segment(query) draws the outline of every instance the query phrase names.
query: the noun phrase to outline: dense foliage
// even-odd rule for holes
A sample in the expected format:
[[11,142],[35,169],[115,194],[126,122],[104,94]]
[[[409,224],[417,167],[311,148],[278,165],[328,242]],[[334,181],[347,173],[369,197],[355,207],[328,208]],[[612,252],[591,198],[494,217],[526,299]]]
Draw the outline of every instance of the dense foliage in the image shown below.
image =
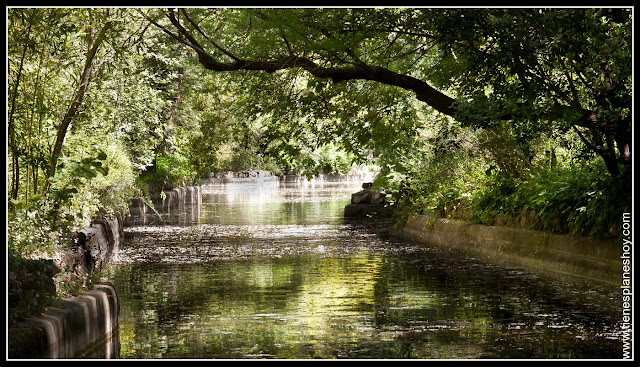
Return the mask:
[[205,69],[220,73],[267,72],[254,77],[261,81],[259,89],[246,91],[254,104],[253,114],[266,114],[287,137],[296,136],[292,146],[303,137],[323,131],[321,140],[340,139],[343,146],[362,160],[375,158],[385,174],[377,185],[391,185],[397,190],[394,202],[406,212],[455,216],[487,223],[511,224],[546,230],[609,236],[619,232],[622,213],[630,210],[631,146],[631,13],[629,9],[587,9],[170,9],[149,12],[149,20],[178,42],[192,49]]
[[9,214],[8,223],[8,246],[23,257],[53,251],[56,245],[71,240],[73,231],[85,226],[94,216],[126,210],[129,197],[135,193],[133,183],[138,170],[145,167],[153,143],[152,130],[159,125],[162,100],[152,82],[150,72],[139,67],[139,60],[145,57],[144,52],[131,52],[145,46],[141,36],[145,27],[139,18],[118,9],[37,9],[24,8],[8,10],[9,64],[8,127],[9,178],[8,196]]
[[8,246],[16,256],[38,256],[69,240],[69,235],[97,216],[126,212],[128,198],[177,185],[196,183],[215,171],[261,169],[280,174],[346,173],[356,164],[377,164],[383,170],[376,185],[394,188],[393,203],[408,213],[427,213],[488,223],[514,225],[547,230],[609,236],[617,233],[622,212],[630,210],[631,155],[631,13],[629,9],[311,9],[175,9],[9,8],[7,12],[8,64]]
[[[586,159],[563,147],[559,143],[562,139],[541,139],[530,152],[534,155],[529,163],[527,157],[517,157],[509,147],[508,140],[495,141],[486,131],[471,131],[464,129],[452,137],[445,139],[428,140],[422,152],[399,162],[376,179],[375,185],[396,188],[391,202],[403,210],[404,215],[427,214],[439,217],[461,219],[492,225],[503,225],[561,233],[569,233],[590,236],[613,237],[620,234],[622,214],[631,212],[631,181],[612,178],[607,173],[605,165],[598,159]],[[525,172],[514,173],[518,162],[527,162]],[[506,168],[500,168],[499,162],[510,163]],[[575,137],[573,143],[581,143]]]

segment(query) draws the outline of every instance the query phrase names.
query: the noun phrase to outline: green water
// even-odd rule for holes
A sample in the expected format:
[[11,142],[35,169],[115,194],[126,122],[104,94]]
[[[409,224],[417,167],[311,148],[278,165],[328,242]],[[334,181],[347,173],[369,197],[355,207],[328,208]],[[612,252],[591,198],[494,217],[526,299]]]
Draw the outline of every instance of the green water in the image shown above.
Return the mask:
[[435,358],[446,359],[481,358],[621,358],[618,305],[615,290],[581,280],[550,277],[499,264],[493,264],[458,253],[406,243],[386,236],[389,223],[382,220],[345,221],[341,214],[352,192],[358,191],[358,183],[330,183],[307,186],[270,184],[258,185],[232,185],[203,188],[201,208],[189,208],[171,224],[125,228],[125,245],[107,277],[115,283],[121,303],[119,342],[121,358],[374,358]]

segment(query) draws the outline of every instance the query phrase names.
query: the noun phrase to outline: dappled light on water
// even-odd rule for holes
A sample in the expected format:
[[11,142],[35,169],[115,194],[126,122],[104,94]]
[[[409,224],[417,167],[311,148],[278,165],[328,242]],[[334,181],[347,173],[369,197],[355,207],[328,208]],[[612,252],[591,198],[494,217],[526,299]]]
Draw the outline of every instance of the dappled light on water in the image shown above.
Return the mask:
[[610,300],[612,290],[582,281],[545,276],[442,249],[427,247],[395,240],[387,235],[389,221],[373,219],[345,222],[341,212],[359,186],[354,182],[345,184],[323,184],[312,188],[293,185],[204,187],[201,216],[190,223],[130,227],[125,229],[126,243],[110,273],[121,299],[120,338],[122,358],[619,358],[620,354],[616,306]]

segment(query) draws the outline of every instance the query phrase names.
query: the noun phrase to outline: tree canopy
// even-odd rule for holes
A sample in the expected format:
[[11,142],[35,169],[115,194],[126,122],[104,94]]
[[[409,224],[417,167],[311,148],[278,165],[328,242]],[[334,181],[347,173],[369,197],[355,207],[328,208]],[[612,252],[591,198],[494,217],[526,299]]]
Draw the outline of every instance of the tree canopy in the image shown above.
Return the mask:
[[352,80],[374,81],[413,92],[418,99],[437,111],[474,126],[486,126],[499,121],[508,121],[526,134],[532,130],[549,129],[574,130],[586,145],[603,159],[611,176],[619,176],[621,168],[629,171],[631,163],[631,11],[627,9],[170,9],[149,16],[149,20],[179,42],[191,48],[204,68],[218,72],[241,71],[263,71],[269,73],[301,68],[314,77],[339,83]]
[[196,184],[219,170],[264,169],[280,174],[348,173],[359,165],[375,165],[381,169],[376,185],[393,189],[393,204],[410,213],[430,212],[487,223],[524,222],[537,229],[615,234],[620,212],[629,209],[632,155],[632,17],[631,8],[460,8],[179,8],[24,8],[7,8],[8,70],[7,120],[9,247],[26,254],[62,241],[62,234],[85,226],[93,216],[127,211],[128,199],[183,184]]

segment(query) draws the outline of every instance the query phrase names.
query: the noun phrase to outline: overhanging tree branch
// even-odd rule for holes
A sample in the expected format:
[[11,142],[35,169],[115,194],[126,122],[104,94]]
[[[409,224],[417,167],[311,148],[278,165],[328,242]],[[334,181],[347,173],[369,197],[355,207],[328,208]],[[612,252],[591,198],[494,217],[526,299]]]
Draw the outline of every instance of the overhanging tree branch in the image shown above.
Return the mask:
[[290,55],[283,56],[270,60],[253,60],[234,57],[234,62],[221,62],[204,49],[191,33],[179,21],[171,9],[168,17],[178,31],[187,41],[182,40],[155,22],[153,23],[182,43],[192,48],[198,55],[199,62],[208,70],[217,71],[228,71],[251,70],[272,73],[276,71],[298,67],[303,69],[316,77],[330,79],[336,83],[348,80],[369,80],[413,91],[418,99],[426,103],[438,111],[453,116],[456,111],[453,105],[454,99],[432,87],[426,82],[410,76],[396,73],[388,69],[377,66],[362,64],[339,67],[324,67],[305,57]]
[[[148,18],[152,23],[175,39],[196,51],[199,61],[203,67],[209,70],[221,72],[227,72],[243,70],[263,71],[270,73],[280,70],[295,68],[302,68],[314,76],[320,78],[330,79],[336,83],[348,80],[370,80],[412,91],[416,94],[416,98],[432,107],[436,110],[449,116],[456,117],[458,111],[454,104],[456,100],[434,88],[426,82],[408,75],[397,73],[387,68],[361,63],[336,67],[325,67],[305,56],[287,55],[278,56],[269,60],[261,60],[243,59],[216,44],[217,49],[233,59],[232,63],[220,61],[203,47],[189,30],[184,27],[176,16],[174,11],[170,9],[167,16],[179,33],[178,36],[156,22]],[[591,128],[599,123],[598,116],[592,111],[579,109],[581,117],[575,122],[580,126]],[[505,120],[509,120],[517,118],[526,118],[526,116],[516,116],[511,112],[506,112],[502,115],[493,117]],[[193,26],[198,26],[185,10],[180,10]],[[575,111],[575,107],[562,106],[558,108],[570,109]]]
[[[181,9],[182,13],[185,17],[200,34],[204,37],[215,47],[223,53],[231,58],[236,61],[240,61],[240,59],[211,39],[198,25],[198,24],[193,21],[185,9]],[[177,20],[172,12],[170,17],[174,19],[177,23]],[[172,22],[173,24],[173,19]]]
[[[398,73],[384,67],[369,64],[357,59],[353,64],[345,60],[332,58],[325,60],[324,64],[314,58],[307,56],[304,49],[299,55],[293,54],[291,45],[287,45],[289,53],[256,59],[241,57],[232,53],[215,43],[214,48],[233,59],[232,61],[221,61],[218,56],[210,53],[195,39],[198,33],[211,41],[198,24],[188,14],[186,10],[180,10],[194,29],[194,33],[183,26],[173,10],[169,10],[166,14],[178,33],[176,34],[157,24],[163,31],[194,50],[198,55],[198,60],[203,67],[209,70],[221,72],[228,72],[244,70],[263,71],[271,73],[281,70],[300,68],[318,78],[331,80],[335,83],[350,80],[368,80],[413,91],[418,99],[440,112],[465,122],[470,118],[460,106],[465,105],[464,101],[457,101],[453,98],[434,88],[427,82],[405,74]],[[549,120],[568,119],[575,125],[608,134],[612,128],[610,121],[600,116],[594,110],[582,109],[578,104],[566,105],[557,100],[550,110],[550,114],[540,113],[545,106],[537,107],[529,101],[518,103],[522,108],[515,109],[510,105],[482,114],[481,120],[530,120],[542,117]],[[545,85],[549,77],[537,63],[534,68],[527,68],[519,75]],[[576,97],[554,85],[545,87],[555,93],[556,98],[565,99],[573,102]],[[589,147],[608,160],[611,149],[606,150],[603,144],[589,144]],[[332,66],[331,62],[339,61],[339,66]],[[481,51],[471,47],[474,52]],[[402,30],[392,29],[396,33]],[[424,36],[434,36],[427,34],[420,34]],[[615,177],[615,169],[612,173]]]

